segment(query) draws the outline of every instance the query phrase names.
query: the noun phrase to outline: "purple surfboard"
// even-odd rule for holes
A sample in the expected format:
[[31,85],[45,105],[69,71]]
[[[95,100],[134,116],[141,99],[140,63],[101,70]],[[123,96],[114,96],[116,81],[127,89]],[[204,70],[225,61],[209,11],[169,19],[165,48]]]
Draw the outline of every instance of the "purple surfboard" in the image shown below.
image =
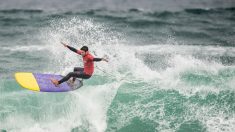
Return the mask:
[[73,85],[67,82],[65,82],[61,84],[57,87],[52,83],[50,79],[53,78],[59,80],[63,78],[63,76],[59,75],[48,74],[34,73],[33,74],[37,82],[40,89],[40,92],[65,92],[74,90],[80,88],[83,84],[81,80],[77,79],[76,80],[74,84]]

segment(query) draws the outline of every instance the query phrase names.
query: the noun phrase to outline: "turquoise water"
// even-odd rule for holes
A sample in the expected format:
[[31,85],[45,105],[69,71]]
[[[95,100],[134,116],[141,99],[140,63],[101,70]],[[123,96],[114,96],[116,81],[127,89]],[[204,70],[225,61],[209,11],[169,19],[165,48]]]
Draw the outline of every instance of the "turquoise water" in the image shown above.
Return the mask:
[[[184,3],[184,8],[176,4],[174,8],[164,10],[159,7],[172,7],[171,3],[160,3],[151,1],[144,3],[137,3],[132,5],[116,2],[95,4],[89,9],[85,3],[77,3],[62,10],[62,6],[58,4],[58,8],[49,2],[45,4],[39,4],[23,2],[18,4],[20,8],[15,8],[11,1],[0,5],[0,79],[0,130],[10,132],[115,132],[222,132],[235,132],[235,50],[234,46],[235,30],[235,10],[233,6],[233,2],[225,4],[209,2],[198,6],[201,2],[190,4]],[[61,45],[60,41],[68,42],[73,47],[79,48],[84,45],[89,46],[91,53],[98,57],[109,56],[110,63],[97,62],[94,75],[91,79],[85,81],[83,87],[73,92],[61,93],[42,93],[30,91],[22,88],[17,84],[14,78],[14,73],[19,71],[26,72],[49,73],[66,75],[76,66],[82,66],[81,58]],[[79,5],[82,9],[77,9],[74,5]]]

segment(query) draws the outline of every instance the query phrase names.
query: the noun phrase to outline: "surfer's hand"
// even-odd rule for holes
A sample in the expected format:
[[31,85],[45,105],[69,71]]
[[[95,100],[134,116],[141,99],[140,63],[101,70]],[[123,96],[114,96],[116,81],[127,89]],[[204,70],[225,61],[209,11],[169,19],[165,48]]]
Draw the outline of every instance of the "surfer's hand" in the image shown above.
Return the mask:
[[68,45],[66,43],[62,42],[60,43],[63,45],[65,46],[63,47],[68,47]]
[[109,62],[108,61],[106,58],[102,58],[102,62],[103,61]]
[[109,60],[108,56],[106,55],[105,55],[102,57],[102,61],[108,62]]

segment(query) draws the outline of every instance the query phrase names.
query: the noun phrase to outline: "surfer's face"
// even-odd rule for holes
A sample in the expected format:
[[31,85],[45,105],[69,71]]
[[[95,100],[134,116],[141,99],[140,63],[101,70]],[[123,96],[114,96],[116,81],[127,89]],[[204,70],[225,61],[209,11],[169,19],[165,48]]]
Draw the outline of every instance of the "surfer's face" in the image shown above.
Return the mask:
[[81,51],[81,55],[84,56],[86,55],[86,52],[82,50]]

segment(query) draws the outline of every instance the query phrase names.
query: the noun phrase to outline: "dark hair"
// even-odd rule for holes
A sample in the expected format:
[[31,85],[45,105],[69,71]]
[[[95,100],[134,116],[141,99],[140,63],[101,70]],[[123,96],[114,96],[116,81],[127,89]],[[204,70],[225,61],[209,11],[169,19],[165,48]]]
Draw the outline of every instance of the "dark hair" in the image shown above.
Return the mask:
[[86,52],[88,51],[88,47],[87,46],[83,46],[80,50],[82,50]]

